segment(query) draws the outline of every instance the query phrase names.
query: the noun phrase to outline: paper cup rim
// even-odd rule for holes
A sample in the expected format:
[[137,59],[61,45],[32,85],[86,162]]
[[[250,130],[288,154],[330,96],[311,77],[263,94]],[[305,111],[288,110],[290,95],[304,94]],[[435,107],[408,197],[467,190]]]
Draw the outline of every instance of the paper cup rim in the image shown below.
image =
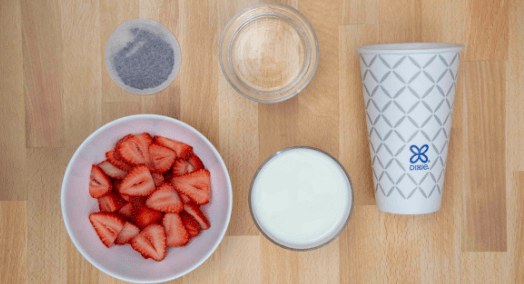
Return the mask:
[[368,45],[357,48],[357,52],[361,54],[376,54],[380,55],[385,54],[421,54],[434,53],[455,52],[459,52],[464,49],[464,45],[455,43],[426,43],[417,42],[413,43],[400,43],[384,44]]

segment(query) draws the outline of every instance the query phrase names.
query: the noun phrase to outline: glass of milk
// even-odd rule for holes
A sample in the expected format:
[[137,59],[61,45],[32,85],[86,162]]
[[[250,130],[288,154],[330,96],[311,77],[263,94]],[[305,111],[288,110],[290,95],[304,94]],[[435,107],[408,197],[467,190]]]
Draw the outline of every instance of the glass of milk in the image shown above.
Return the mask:
[[254,221],[261,232],[272,242],[284,248],[297,251],[310,250],[322,247],[336,238],[342,231],[348,223],[353,207],[353,191],[351,181],[349,176],[341,164],[333,157],[324,151],[310,147],[301,146],[287,148],[276,153],[266,160],[260,167],[256,173],[251,184],[249,199],[250,210]]

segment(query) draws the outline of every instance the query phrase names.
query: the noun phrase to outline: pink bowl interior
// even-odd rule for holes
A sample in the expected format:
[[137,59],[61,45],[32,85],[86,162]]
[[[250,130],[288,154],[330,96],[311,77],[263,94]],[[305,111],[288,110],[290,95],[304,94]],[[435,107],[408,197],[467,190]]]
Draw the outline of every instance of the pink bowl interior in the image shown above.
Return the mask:
[[[193,270],[206,260],[213,252],[223,238],[229,222],[232,206],[232,191],[229,176],[224,163],[216,149],[202,134],[186,124],[168,117],[156,115],[136,115],[119,119],[105,125],[96,131],[81,144],[70,161],[63,180],[61,197],[62,213],[67,230],[74,244],[84,257],[96,267],[102,271],[114,277],[127,281],[147,283],[167,281],[181,276]],[[211,174],[211,202],[201,208],[211,223],[211,228],[202,232],[199,236],[193,238],[187,246],[179,248],[168,248],[165,259],[160,262],[143,259],[140,254],[132,249],[130,245],[105,247],[100,240],[89,221],[88,217],[90,213],[99,211],[97,200],[92,198],[88,192],[89,177],[91,165],[99,163],[105,159],[105,152],[111,149],[120,138],[129,133],[136,133],[148,132],[152,135],[159,135],[189,144],[194,147],[194,153],[199,156]]]

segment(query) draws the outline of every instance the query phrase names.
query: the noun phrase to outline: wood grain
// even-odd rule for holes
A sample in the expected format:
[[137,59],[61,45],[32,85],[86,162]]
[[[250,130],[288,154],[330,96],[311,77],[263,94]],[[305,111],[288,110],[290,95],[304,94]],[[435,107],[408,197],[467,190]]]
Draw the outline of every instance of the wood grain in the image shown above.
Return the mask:
[[379,32],[380,36],[379,39],[381,43],[416,42],[421,41],[421,0],[401,0],[397,1],[379,0],[378,15]]
[[506,187],[505,164],[505,124],[503,119],[505,112],[505,62],[465,62],[464,67],[465,97],[467,122],[466,139],[467,158],[466,179],[466,221],[463,233],[463,240],[462,249],[468,251],[506,251],[507,247],[506,221]]
[[512,240],[510,247],[513,246],[511,251],[514,253],[512,275],[511,279],[514,279],[515,284],[524,282],[524,262],[522,261],[524,258],[524,241],[523,243],[524,236],[524,172],[520,171],[514,173],[513,177],[515,181],[511,192],[515,195],[512,199],[512,205],[510,212],[514,213],[515,220],[512,224],[508,239]]
[[115,102],[111,103],[102,103],[102,125],[117,119],[123,117],[130,115],[139,114],[142,112],[142,105],[138,102]]
[[[259,257],[252,257],[260,255],[260,236],[226,236],[222,242],[220,252],[222,257],[220,270],[222,274],[220,278],[220,283],[254,283],[252,284],[262,283],[261,278],[261,271],[262,263]],[[245,253],[250,250],[250,254]]]
[[26,147],[62,147],[65,143],[64,136],[62,96],[61,84],[63,75],[61,51],[62,50],[61,23],[59,5],[57,1],[49,0],[37,1],[21,0],[22,29],[23,41],[23,57],[25,105],[25,121]]
[[343,25],[368,24],[378,24],[378,8],[379,0],[344,0],[341,7],[340,12],[340,24]]
[[27,210],[25,201],[0,201],[0,226],[3,230],[0,230],[0,260],[2,264],[0,267],[0,283],[6,283],[19,284],[26,283],[27,271],[27,231],[26,227],[27,219]]
[[462,254],[461,261],[461,282],[459,283],[465,284],[488,283],[507,283],[506,280],[510,278],[510,270],[511,266],[507,264],[511,263],[510,258],[510,254],[505,252],[486,252],[482,253],[474,252],[466,252]]
[[25,169],[26,151],[24,90],[23,81],[23,57],[22,46],[21,13],[20,2],[16,0],[10,1],[3,1],[0,11],[0,41],[3,49],[0,53],[0,61],[2,64],[0,68],[0,90],[1,94],[0,117],[3,123],[0,124],[0,133],[9,133],[9,139],[0,139],[0,155],[4,164],[11,165],[8,167],[3,167],[0,173],[0,183],[6,190],[0,190],[0,200],[27,200],[27,189],[23,175]]
[[299,268],[299,252],[282,249],[282,248],[276,245],[263,236],[260,236],[260,258],[262,263],[263,263],[261,275],[262,283],[299,283],[299,277],[300,273]]

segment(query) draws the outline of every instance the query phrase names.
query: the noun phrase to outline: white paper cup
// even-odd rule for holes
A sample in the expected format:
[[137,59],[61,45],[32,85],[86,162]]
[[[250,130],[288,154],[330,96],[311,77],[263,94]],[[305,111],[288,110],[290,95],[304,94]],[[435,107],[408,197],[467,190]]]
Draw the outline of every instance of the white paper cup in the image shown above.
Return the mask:
[[373,172],[375,195],[378,208],[383,211],[398,214],[425,214],[440,210],[441,204],[455,93],[460,54],[464,46],[459,44],[433,43],[401,43],[364,46],[357,49],[360,55],[361,71]]

